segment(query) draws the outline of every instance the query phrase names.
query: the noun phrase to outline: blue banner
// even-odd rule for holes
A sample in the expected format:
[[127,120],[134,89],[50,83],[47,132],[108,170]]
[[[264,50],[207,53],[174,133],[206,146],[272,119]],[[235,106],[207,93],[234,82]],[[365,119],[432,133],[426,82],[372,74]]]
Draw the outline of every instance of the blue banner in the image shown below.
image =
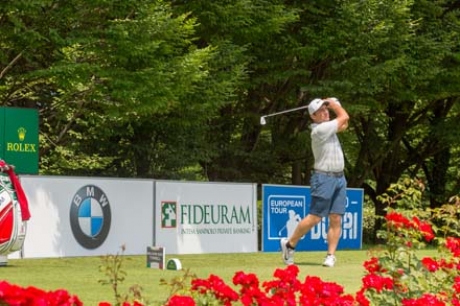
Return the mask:
[[[280,239],[291,235],[299,222],[308,215],[311,200],[310,193],[310,187],[300,186],[268,185],[262,185],[262,205],[263,209],[262,244],[262,251],[269,252],[280,251]],[[363,198],[364,194],[363,189],[347,188],[347,207],[346,212],[342,219],[342,234],[339,242],[338,249],[361,249],[362,245]],[[300,240],[296,247],[296,251],[318,251],[327,250],[327,240],[328,218],[323,218],[323,220],[314,227]]]

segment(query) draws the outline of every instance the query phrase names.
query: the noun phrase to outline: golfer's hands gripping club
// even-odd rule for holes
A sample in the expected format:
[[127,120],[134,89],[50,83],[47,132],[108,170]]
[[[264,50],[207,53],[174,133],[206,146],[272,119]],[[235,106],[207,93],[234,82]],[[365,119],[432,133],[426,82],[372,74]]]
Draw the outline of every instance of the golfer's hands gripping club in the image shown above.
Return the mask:
[[329,102],[329,104],[334,103],[339,104],[337,105],[341,106],[341,104],[338,99],[334,97],[329,97],[331,98],[327,98],[323,100]]

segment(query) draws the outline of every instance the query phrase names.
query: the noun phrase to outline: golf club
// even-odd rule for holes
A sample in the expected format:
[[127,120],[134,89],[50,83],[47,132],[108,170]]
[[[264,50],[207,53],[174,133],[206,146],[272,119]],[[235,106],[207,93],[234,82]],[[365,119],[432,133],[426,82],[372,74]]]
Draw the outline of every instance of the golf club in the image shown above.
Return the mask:
[[265,125],[266,123],[266,118],[282,114],[296,111],[308,108],[308,105],[304,105],[304,106],[297,107],[295,108],[282,111],[273,113],[271,114],[265,115],[260,117],[260,123],[261,125]]
[[282,231],[286,229],[286,225],[285,225],[279,230],[278,235],[281,236],[282,235]]

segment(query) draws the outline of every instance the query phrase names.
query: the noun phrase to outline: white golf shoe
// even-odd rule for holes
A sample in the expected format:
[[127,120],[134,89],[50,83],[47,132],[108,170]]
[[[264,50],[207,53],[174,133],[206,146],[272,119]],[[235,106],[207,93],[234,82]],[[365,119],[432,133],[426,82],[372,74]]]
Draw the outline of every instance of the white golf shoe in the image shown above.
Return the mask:
[[334,266],[336,261],[336,257],[333,255],[327,255],[324,260],[323,265],[323,266],[328,267],[332,267]]
[[290,265],[294,264],[294,254],[295,250],[287,247],[288,238],[283,238],[280,240],[280,244],[282,253],[282,258],[284,262],[286,265]]

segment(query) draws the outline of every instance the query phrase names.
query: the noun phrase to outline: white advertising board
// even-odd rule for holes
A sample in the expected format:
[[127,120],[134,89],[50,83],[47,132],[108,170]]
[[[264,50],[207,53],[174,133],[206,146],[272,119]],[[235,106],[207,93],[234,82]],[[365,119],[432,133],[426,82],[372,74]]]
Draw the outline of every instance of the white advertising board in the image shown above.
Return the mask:
[[29,258],[78,256],[96,256],[121,253],[121,247],[125,246],[124,255],[145,255],[146,246],[151,245],[153,240],[153,180],[100,178],[87,177],[33,176],[21,176],[21,182],[28,199],[31,217],[27,225],[27,232],[22,253],[17,252],[9,255],[9,258],[25,257]]
[[232,183],[218,183],[159,181],[155,181],[155,245],[165,247],[167,254],[231,253],[246,252],[257,252],[257,195],[256,184]]

